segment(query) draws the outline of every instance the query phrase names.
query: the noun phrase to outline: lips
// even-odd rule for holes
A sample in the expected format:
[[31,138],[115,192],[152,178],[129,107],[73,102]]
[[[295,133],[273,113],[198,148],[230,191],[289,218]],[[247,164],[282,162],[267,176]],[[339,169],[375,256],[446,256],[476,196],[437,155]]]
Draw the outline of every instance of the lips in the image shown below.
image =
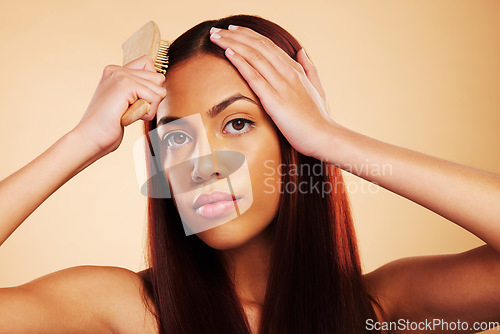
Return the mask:
[[208,204],[213,204],[219,202],[232,202],[233,200],[237,200],[241,197],[236,197],[226,192],[218,191],[214,191],[206,194],[202,194],[197,197],[194,202],[193,205],[194,210],[196,210],[201,207]]
[[237,203],[241,200],[241,197],[236,197],[226,192],[218,191],[214,191],[207,194],[203,194],[197,197],[193,204],[194,211],[195,215],[205,219],[216,219],[221,218],[236,210],[236,213],[239,215],[237,207]]

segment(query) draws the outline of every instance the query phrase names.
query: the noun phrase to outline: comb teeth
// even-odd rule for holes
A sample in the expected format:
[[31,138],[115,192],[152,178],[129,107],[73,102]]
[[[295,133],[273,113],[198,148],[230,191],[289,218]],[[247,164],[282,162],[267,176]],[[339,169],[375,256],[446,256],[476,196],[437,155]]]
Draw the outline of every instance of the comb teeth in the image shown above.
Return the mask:
[[160,40],[160,43],[157,56],[154,63],[156,68],[157,72],[165,74],[168,67],[169,61],[169,59],[168,50],[171,42]]

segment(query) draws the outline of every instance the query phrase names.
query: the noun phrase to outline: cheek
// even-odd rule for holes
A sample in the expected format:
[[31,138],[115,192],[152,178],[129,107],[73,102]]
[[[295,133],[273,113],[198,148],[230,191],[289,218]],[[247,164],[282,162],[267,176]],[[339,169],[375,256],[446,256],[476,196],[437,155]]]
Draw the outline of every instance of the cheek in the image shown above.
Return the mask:
[[256,212],[272,217],[277,209],[278,202],[280,197],[280,187],[281,177],[279,174],[279,168],[281,161],[279,142],[277,137],[270,133],[268,136],[262,136],[260,141],[254,143],[253,149],[246,154],[246,157],[251,178],[253,201],[252,209]]

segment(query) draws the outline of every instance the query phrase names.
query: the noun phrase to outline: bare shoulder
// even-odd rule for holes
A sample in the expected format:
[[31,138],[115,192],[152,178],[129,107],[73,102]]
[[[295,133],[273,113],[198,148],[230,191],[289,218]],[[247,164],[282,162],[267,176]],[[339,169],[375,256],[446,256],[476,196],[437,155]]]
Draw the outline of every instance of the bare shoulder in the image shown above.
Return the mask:
[[75,275],[87,276],[87,280],[95,287],[96,304],[103,309],[102,314],[106,315],[106,320],[113,333],[158,333],[158,330],[154,313],[156,310],[153,302],[148,293],[148,289],[144,282],[147,269],[137,273],[125,268],[109,266],[84,266],[80,267],[75,267]]
[[419,265],[418,270],[422,271],[426,263],[437,257],[435,256],[421,256],[419,257],[408,257],[395,260],[388,263],[363,276],[363,279],[370,295],[375,299],[378,305],[374,305],[379,321],[391,321],[395,316],[400,315],[400,310],[409,310],[414,308],[414,300],[409,292],[416,291],[412,285],[418,283],[420,287],[418,291],[422,292],[425,287],[421,285],[422,281],[417,280],[420,274],[414,266]]
[[41,277],[20,286],[0,289],[0,322],[15,332],[67,332],[140,333],[157,333],[156,319],[145,304],[151,302],[145,293],[143,280],[140,274],[124,268],[108,266],[95,266],[85,265],[60,270]]
[[99,298],[98,303],[104,310],[103,313],[107,317],[106,321],[114,333],[158,333],[157,323],[154,314],[156,310],[144,280],[146,277],[147,270],[135,272],[125,268],[109,266],[83,266],[75,270],[85,271],[88,276],[88,279],[94,282],[95,288],[96,298]]
[[487,244],[479,247],[459,253],[417,256],[404,258],[393,261],[363,276],[364,281],[370,294],[375,298],[380,305],[381,313],[385,321],[391,321],[397,319],[447,319],[454,321],[458,319],[472,322],[481,320],[498,319],[498,311],[500,307],[500,288],[498,284],[498,279],[500,272],[500,254]]
[[424,293],[424,289],[428,288],[421,279],[430,265],[437,260],[441,259],[441,256],[435,255],[429,255],[423,256],[408,257],[395,260],[388,263],[363,276],[364,281],[370,294],[378,303],[377,308],[383,321],[390,321],[396,316],[401,315],[402,310],[409,312],[414,312],[416,299],[413,292]]

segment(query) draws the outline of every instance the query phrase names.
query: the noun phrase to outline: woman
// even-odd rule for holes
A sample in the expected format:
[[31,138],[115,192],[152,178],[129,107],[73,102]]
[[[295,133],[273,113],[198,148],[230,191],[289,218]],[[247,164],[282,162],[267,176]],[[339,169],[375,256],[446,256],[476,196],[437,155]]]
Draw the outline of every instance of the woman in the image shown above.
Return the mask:
[[[409,320],[408,325],[438,318],[449,323],[466,321],[469,328],[460,332],[472,334],[474,322],[499,320],[500,290],[495,280],[500,272],[499,215],[500,177],[383,143],[354,132],[334,122],[328,115],[326,97],[317,72],[298,42],[282,28],[261,18],[241,15],[200,23],[178,38],[169,49],[170,64],[166,76],[155,73],[151,58],[144,56],[122,67],[107,66],[91,103],[79,124],[38,158],[2,182],[0,189],[1,202],[0,241],[4,241],[24,219],[62,184],[90,164],[118,147],[124,132],[118,121],[129,104],[142,97],[152,104],[151,112],[143,118],[154,156],[148,158],[151,176],[160,168],[165,171],[163,179],[151,178],[147,189],[154,195],[166,180],[174,198],[149,198],[149,269],[139,273],[112,267],[75,267],[45,276],[19,287],[0,290],[0,332],[50,332],[253,333],[308,333],[421,332],[448,333],[450,328],[379,328],[387,321]],[[366,275],[362,276],[347,198],[338,166],[431,209],[482,238],[488,245],[461,254],[405,259],[394,262]],[[227,185],[236,217],[217,210],[217,204],[210,204],[210,191],[223,189]],[[356,167],[367,160],[393,166],[391,175],[381,175]],[[328,192],[290,190],[287,185],[307,182],[331,185]],[[323,165],[323,173],[291,173],[294,166],[312,166]],[[235,177],[244,165],[248,168],[248,179]],[[48,178],[39,178],[39,170],[47,171]]]

